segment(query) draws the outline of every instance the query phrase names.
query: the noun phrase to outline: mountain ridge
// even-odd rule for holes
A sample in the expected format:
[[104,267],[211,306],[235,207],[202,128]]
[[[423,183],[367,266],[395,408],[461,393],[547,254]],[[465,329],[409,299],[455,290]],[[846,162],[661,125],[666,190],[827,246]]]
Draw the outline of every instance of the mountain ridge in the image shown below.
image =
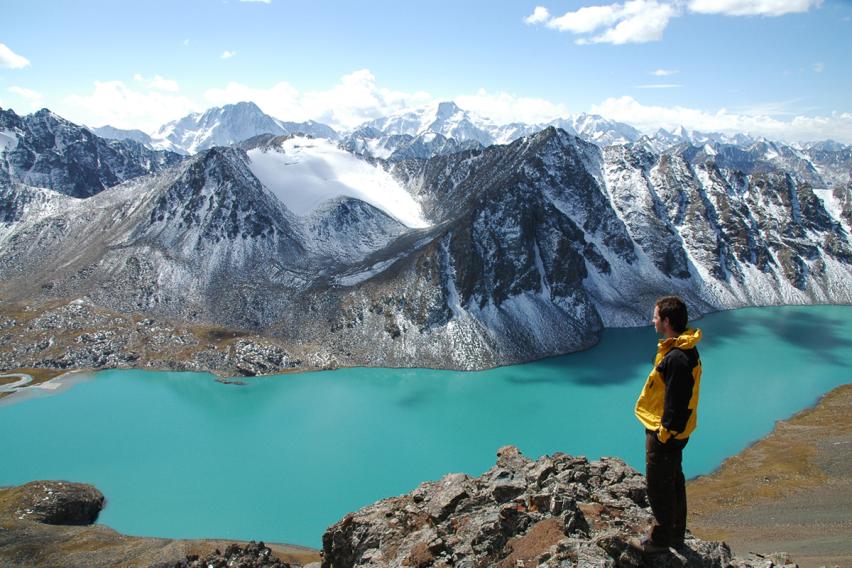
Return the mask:
[[[238,146],[211,148],[155,173],[127,180],[89,197],[60,198],[17,181],[0,184],[6,200],[0,233],[0,296],[38,305],[80,299],[117,312],[237,329],[270,337],[294,360],[325,365],[423,366],[470,369],[513,363],[592,346],[603,327],[642,324],[655,297],[671,292],[684,295],[693,314],[746,305],[852,301],[851,186],[813,189],[824,178],[801,151],[758,140],[745,150],[717,144],[715,154],[685,142],[660,153],[640,141],[601,147],[561,129],[550,127],[507,144],[383,160],[350,153],[344,141],[333,149],[365,170],[389,176],[416,202],[429,226],[408,228],[360,198],[329,195],[316,212],[295,214],[276,191],[299,191],[303,184],[272,188],[299,153],[333,147],[309,137],[264,135]],[[253,171],[260,150],[284,152],[266,178]],[[823,170],[843,179],[843,153],[823,148]],[[15,343],[17,363],[39,355]],[[345,175],[334,166],[324,165],[319,180]]]

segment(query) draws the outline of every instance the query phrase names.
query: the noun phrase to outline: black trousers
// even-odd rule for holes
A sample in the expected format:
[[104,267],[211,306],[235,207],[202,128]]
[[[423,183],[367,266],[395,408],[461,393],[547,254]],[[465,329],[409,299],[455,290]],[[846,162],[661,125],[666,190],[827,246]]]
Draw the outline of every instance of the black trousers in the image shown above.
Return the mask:
[[661,546],[678,546],[684,541],[686,527],[687,507],[684,475],[682,469],[682,451],[689,440],[670,439],[664,444],[659,441],[655,432],[646,429],[646,476],[648,497],[655,520],[650,533],[651,542]]

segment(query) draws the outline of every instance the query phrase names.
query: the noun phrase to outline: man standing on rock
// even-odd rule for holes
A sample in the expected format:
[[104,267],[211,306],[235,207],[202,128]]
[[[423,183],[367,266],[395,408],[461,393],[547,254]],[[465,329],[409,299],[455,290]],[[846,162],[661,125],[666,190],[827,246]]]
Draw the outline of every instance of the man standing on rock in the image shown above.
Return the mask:
[[682,469],[682,452],[696,426],[700,379],[702,368],[696,345],[701,340],[701,330],[687,328],[688,316],[686,305],[678,296],[666,296],[656,302],[653,318],[655,329],[662,338],[659,342],[654,365],[635,407],[635,414],[646,430],[646,473],[648,497],[655,520],[649,535],[638,544],[645,553],[657,553],[667,551],[670,547],[681,548],[684,542],[687,516],[685,481]]

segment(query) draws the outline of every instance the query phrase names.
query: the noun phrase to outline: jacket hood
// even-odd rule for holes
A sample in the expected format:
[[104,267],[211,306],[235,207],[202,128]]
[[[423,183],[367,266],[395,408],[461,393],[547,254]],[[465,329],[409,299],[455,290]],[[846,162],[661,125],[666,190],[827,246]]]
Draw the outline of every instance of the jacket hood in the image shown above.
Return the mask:
[[666,347],[670,348],[687,349],[694,348],[701,339],[702,335],[700,329],[696,328],[689,328],[676,337],[660,340],[659,345],[660,349]]

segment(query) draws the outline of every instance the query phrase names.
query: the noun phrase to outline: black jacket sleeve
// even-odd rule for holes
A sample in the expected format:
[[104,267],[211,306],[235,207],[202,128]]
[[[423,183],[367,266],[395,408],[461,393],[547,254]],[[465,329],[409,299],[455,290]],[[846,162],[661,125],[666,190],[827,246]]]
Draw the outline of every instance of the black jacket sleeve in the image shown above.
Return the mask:
[[658,368],[663,378],[665,385],[665,393],[664,410],[661,422],[666,429],[675,432],[683,432],[692,412],[688,407],[692,394],[695,381],[692,372],[695,365],[685,351],[678,349],[673,349],[666,356]]

